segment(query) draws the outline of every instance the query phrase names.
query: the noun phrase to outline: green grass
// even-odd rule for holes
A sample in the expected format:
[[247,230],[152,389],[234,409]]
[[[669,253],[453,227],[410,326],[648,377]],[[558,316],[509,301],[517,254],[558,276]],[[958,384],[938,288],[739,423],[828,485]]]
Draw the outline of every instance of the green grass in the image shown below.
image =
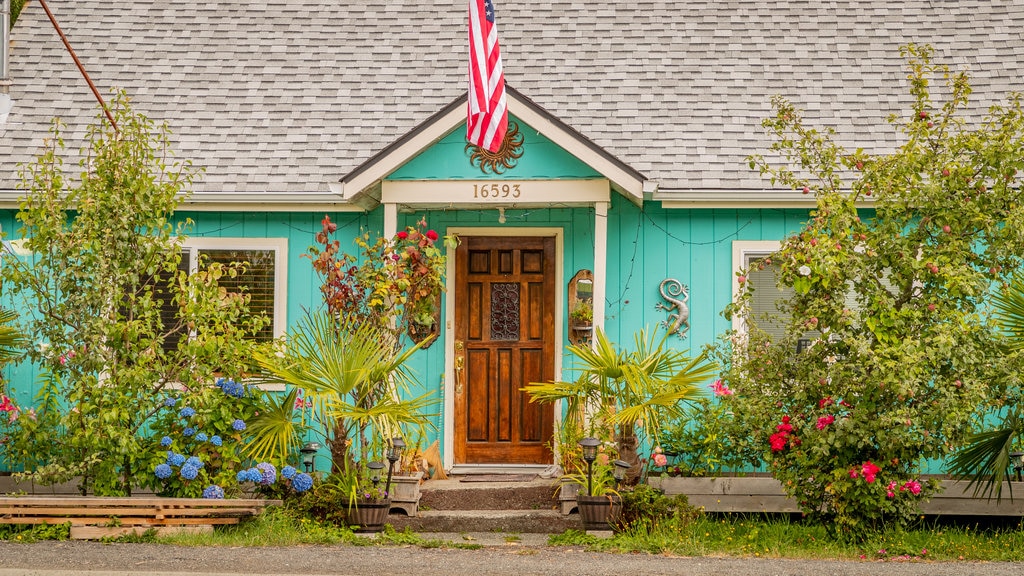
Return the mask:
[[1024,523],[1008,528],[989,528],[978,526],[923,525],[913,530],[882,532],[861,543],[856,543],[834,538],[824,526],[778,518],[736,516],[724,517],[702,516],[689,523],[664,522],[654,529],[643,526],[624,531],[607,538],[599,538],[576,531],[550,537],[548,544],[582,546],[594,551],[619,552],[640,552],[694,556],[724,556],[817,559],[926,560],[945,561],[1024,561]]

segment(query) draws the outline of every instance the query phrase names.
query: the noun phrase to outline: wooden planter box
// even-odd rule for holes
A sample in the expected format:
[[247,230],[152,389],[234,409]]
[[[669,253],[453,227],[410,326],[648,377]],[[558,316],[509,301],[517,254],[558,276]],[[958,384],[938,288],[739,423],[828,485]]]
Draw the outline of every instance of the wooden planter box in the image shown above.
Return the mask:
[[[710,512],[744,512],[799,513],[800,509],[795,501],[786,496],[779,481],[770,477],[745,477],[699,478],[668,477],[647,479],[649,484],[664,491],[667,495],[686,494],[690,504]],[[932,515],[1002,516],[1024,516],[1024,482],[1004,482],[1002,499],[999,503],[994,499],[976,498],[972,496],[973,489],[968,490],[967,483],[942,479],[940,492],[920,506],[921,513]],[[1009,498],[1011,488],[1015,498]]]
[[560,514],[567,515],[578,509],[577,494],[578,496],[580,485],[574,482],[562,482],[559,484],[558,497]]
[[418,515],[418,505],[421,497],[420,486],[423,473],[418,471],[414,475],[392,476],[390,500],[391,498],[390,510],[402,510],[407,516],[414,517]]

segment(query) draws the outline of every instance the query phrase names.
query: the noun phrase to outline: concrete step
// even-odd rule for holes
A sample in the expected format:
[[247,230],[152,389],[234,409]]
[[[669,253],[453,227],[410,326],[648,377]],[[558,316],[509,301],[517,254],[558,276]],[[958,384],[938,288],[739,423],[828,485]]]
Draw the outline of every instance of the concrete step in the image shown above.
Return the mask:
[[420,510],[550,510],[557,506],[556,491],[558,481],[549,479],[537,479],[525,482],[503,482],[499,481],[479,482],[469,482],[456,478],[447,480],[430,480],[421,484]]
[[556,510],[420,510],[415,518],[393,512],[386,521],[397,530],[402,530],[407,527],[417,532],[467,533],[472,532],[536,533],[547,534],[561,533],[569,529],[582,529],[582,523],[577,514],[565,516]]

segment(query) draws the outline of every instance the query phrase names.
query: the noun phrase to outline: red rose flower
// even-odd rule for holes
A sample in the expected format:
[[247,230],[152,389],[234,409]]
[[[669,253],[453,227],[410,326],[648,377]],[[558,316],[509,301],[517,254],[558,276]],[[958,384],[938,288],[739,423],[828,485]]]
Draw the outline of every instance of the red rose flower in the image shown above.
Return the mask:
[[436,231],[432,230],[428,230],[426,234],[427,238],[432,241],[436,241],[439,237],[438,233]]
[[398,239],[403,240],[407,239],[408,237],[408,232],[404,231],[400,231],[396,235]]

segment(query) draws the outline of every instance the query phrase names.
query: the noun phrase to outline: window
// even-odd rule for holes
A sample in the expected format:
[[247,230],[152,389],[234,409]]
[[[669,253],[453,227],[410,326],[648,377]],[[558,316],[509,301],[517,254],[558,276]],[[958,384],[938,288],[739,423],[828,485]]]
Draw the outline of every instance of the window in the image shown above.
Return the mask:
[[[750,305],[750,314],[758,321],[758,326],[773,338],[784,337],[786,320],[779,312],[777,306],[778,300],[790,300],[795,294],[793,288],[779,288],[777,284],[778,267],[774,264],[766,265],[763,270],[752,266],[779,249],[780,241],[733,241],[733,271],[748,270],[747,281],[753,289],[752,299]],[[741,333],[746,332],[745,319],[734,315],[733,322],[734,329]],[[734,274],[733,285],[733,295],[739,294],[739,283]],[[767,316],[776,316],[768,321]]]
[[[201,266],[211,263],[230,264],[234,262],[247,262],[245,273],[233,278],[224,275],[219,281],[220,285],[231,292],[245,292],[250,296],[249,309],[251,314],[264,314],[271,319],[271,323],[253,337],[258,341],[265,342],[284,334],[286,319],[286,271],[287,238],[186,238],[182,248],[182,259],[178,269],[194,273]],[[166,327],[172,324],[177,310],[168,299],[163,302],[161,314]],[[165,348],[175,348],[180,335],[165,340]]]

